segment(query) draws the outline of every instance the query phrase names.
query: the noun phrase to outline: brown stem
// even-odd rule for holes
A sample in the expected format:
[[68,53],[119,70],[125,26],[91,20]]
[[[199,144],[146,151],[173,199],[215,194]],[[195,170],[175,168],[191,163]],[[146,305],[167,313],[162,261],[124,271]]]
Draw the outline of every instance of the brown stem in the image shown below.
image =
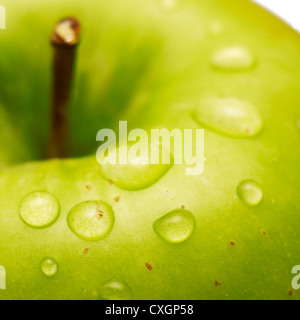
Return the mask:
[[53,66],[52,94],[51,111],[52,122],[51,127],[51,138],[48,153],[48,157],[52,158],[55,157],[63,158],[68,156],[69,135],[68,110],[70,99],[73,76],[76,48],[79,41],[80,25],[76,19],[72,18],[66,18],[59,21],[52,34],[51,42],[54,49]]

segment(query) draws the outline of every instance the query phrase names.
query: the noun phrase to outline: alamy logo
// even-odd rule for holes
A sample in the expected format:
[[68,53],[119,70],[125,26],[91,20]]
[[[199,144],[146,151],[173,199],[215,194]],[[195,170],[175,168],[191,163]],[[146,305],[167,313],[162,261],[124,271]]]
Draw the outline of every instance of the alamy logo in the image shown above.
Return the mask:
[[4,6],[0,5],[0,29],[6,29],[6,11]]
[[119,135],[118,148],[116,148],[117,142],[117,136],[113,130],[109,129],[103,129],[98,132],[96,140],[103,142],[97,151],[97,161],[102,165],[108,164],[113,165],[118,164],[125,165],[130,164],[145,165],[149,164],[153,165],[164,164],[184,164],[188,167],[185,169],[186,175],[199,175],[203,172],[205,159],[204,156],[204,129],[174,129],[170,131],[166,129],[153,129],[148,132],[142,129],[133,129],[128,134],[127,125],[127,121],[119,121]]
[[292,274],[296,274],[296,276],[294,277],[292,281],[292,285],[293,289],[297,290],[300,289],[300,265],[295,265],[297,266],[294,266],[292,270]]
[[0,266],[0,290],[6,289],[6,271],[4,267],[2,266]]

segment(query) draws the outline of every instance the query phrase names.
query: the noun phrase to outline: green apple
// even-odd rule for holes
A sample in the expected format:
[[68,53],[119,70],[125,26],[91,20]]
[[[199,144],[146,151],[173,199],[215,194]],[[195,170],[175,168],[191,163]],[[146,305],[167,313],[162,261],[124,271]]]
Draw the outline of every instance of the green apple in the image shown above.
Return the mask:
[[[300,76],[300,36],[277,18],[250,1],[194,0],[179,1],[131,0],[56,0],[0,0],[6,10],[7,30],[0,30],[0,104],[0,160],[2,164],[0,178],[0,263],[6,270],[6,290],[0,290],[0,299],[298,299],[300,293],[292,289],[292,267],[300,264],[300,147]],[[173,165],[169,168],[125,167],[106,170],[97,163],[95,155],[97,149],[96,134],[102,128],[116,128],[121,120],[127,120],[130,128],[142,128],[148,131],[153,128],[205,129],[205,171],[199,176],[186,176],[184,165]],[[51,49],[48,37],[56,22],[64,16],[77,16],[83,27],[82,40],[78,50],[76,74],[70,111],[71,133],[69,159],[44,160],[50,134]]]

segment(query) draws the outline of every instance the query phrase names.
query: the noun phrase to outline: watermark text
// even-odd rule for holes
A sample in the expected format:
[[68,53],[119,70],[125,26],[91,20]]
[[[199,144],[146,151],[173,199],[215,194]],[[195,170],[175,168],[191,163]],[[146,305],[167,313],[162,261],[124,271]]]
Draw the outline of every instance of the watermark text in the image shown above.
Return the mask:
[[6,271],[4,267],[0,265],[0,290],[2,290],[6,289]]
[[6,29],[6,10],[4,6],[0,5],[0,29]]
[[298,290],[300,289],[300,265],[295,265],[297,266],[294,266],[292,270],[292,274],[296,274],[297,275],[293,278],[292,282],[292,285],[293,289]]
[[97,134],[96,141],[103,142],[97,151],[97,161],[101,164],[119,164],[123,165],[132,164],[149,164],[153,165],[164,164],[184,164],[187,166],[185,170],[187,175],[200,175],[204,169],[204,129],[174,129],[170,131],[167,129],[152,129],[148,132],[142,129],[133,129],[128,134],[127,121],[119,121],[118,148],[117,147],[117,134],[111,129],[102,129]]

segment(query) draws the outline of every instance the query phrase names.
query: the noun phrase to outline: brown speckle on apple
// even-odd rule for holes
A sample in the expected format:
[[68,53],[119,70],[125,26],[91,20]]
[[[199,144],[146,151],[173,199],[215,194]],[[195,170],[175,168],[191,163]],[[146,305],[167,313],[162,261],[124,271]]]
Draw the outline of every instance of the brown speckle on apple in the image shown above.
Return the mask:
[[151,264],[147,262],[145,264],[148,270],[151,271],[153,270],[153,268]]
[[220,282],[216,280],[215,279],[215,284],[216,286],[220,286],[221,284],[221,282]]
[[104,213],[100,208],[98,208],[96,209],[97,213],[97,216],[99,219],[103,217]]

